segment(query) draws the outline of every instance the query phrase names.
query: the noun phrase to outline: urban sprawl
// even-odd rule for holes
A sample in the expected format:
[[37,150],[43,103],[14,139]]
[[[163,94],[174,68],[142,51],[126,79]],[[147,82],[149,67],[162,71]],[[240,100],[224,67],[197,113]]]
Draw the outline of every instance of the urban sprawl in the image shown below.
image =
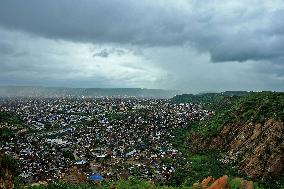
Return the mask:
[[78,170],[87,176],[98,174],[109,180],[115,180],[135,176],[156,182],[170,181],[177,169],[190,166],[190,162],[186,161],[182,153],[175,148],[172,143],[175,137],[173,130],[186,127],[191,121],[204,119],[215,113],[205,109],[199,104],[172,104],[168,99],[148,99],[129,97],[117,98],[16,98],[2,97],[0,101],[0,111],[15,113],[23,122],[23,124],[0,123],[0,127],[8,127],[17,131],[16,136],[0,144],[0,150],[17,159],[20,173],[21,180],[27,184],[41,181],[52,182],[62,179],[69,179],[65,177],[70,170]]

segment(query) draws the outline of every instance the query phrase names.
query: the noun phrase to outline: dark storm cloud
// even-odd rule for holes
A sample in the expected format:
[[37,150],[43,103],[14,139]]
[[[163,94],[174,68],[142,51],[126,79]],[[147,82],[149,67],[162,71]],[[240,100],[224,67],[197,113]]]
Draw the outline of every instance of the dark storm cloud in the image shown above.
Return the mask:
[[270,21],[271,21],[268,28],[267,27],[266,32],[270,35],[279,36],[280,34],[280,36],[284,34],[284,24],[283,20],[284,16],[284,10],[282,9],[277,11],[276,11],[271,14],[270,17],[271,18]]
[[99,57],[106,58],[113,54],[120,56],[121,56],[127,53],[125,50],[117,48],[111,48],[109,49],[103,49],[94,53],[93,56],[94,57]]
[[110,1],[90,0],[68,1],[70,0],[53,1],[55,0],[46,1],[32,0],[28,1],[14,0],[10,0],[1,2],[0,11],[0,24],[11,29],[17,29],[26,31],[52,38],[79,41],[99,43],[113,43],[132,44],[148,46],[165,46],[191,44],[201,51],[210,52],[213,63],[214,62],[257,60],[270,59],[282,56],[284,40],[283,39],[284,25],[282,21],[284,17],[283,9],[272,12],[258,8],[248,11],[245,4],[242,10],[236,11],[226,14],[221,10],[208,8],[207,12],[200,9],[207,3],[202,1],[202,6],[195,1],[191,1],[192,6],[192,10],[185,9],[170,2],[153,1],[115,0]]
[[214,47],[211,47],[211,58],[213,62],[219,62],[234,61],[243,62],[249,60],[271,60],[282,57],[284,53],[284,41],[281,36],[275,39],[269,40],[270,37],[266,37],[262,39],[254,39],[249,37],[249,35],[247,39],[241,36],[232,39],[228,39],[226,42],[222,42]]
[[255,9],[248,11],[242,11],[235,13],[235,16],[224,14],[218,10],[209,13],[210,18],[207,18],[201,22],[197,23],[197,27],[193,28],[192,33],[195,33],[195,38],[192,40],[196,48],[201,50],[210,52],[212,62],[227,62],[231,61],[244,62],[248,60],[272,60],[283,56],[284,52],[284,36],[282,35],[284,23],[279,20],[284,20],[284,10],[272,12],[255,7]]
[[104,49],[99,52],[94,53],[93,56],[94,57],[98,57],[107,58],[109,55],[109,51],[108,53],[107,49]]
[[[45,81],[46,86],[60,83],[72,86],[74,82],[70,78],[91,86],[93,82],[105,86],[119,86],[119,83],[126,83],[133,87],[142,86],[148,87],[153,86],[160,88],[160,85],[171,88],[189,88],[193,91],[198,91],[217,88],[222,89],[262,89],[275,88],[280,89],[284,79],[284,21],[284,2],[280,0],[240,0],[236,1],[216,0],[177,0],[173,1],[161,0],[47,0],[9,0],[0,2],[0,70],[3,82],[17,78],[29,81],[38,78]],[[118,82],[114,84],[110,84],[112,80]],[[223,62],[227,64],[211,64]]]
[[[192,11],[185,9],[170,2],[153,1],[115,0],[110,1],[90,0],[68,1],[70,0],[53,1],[55,0],[46,1],[32,0],[28,1],[14,0],[10,0],[1,2],[0,11],[0,24],[11,29],[19,29],[52,38],[63,39],[88,42],[133,44],[151,46],[165,46],[189,44],[193,45],[202,51],[210,52],[213,63],[214,62],[257,60],[270,59],[282,56],[284,48],[283,32],[284,26],[283,22],[284,16],[283,10],[279,10],[271,13],[261,9],[256,9],[248,12],[244,4],[244,10],[236,12],[225,14],[220,10],[210,9],[203,11],[200,10],[200,3],[192,2]],[[103,57],[108,56],[104,51]],[[263,21],[261,25],[257,21]],[[264,21],[268,19],[268,23]]]
[[1,2],[0,11],[0,24],[13,29],[19,29],[54,38],[61,38],[80,41],[104,42],[130,43],[152,45],[157,44],[169,44],[176,43],[179,39],[179,30],[185,25],[179,24],[180,20],[173,21],[180,17],[177,12],[173,12],[169,9],[164,9],[158,5],[151,3],[145,3],[133,0],[123,1],[115,0],[111,1],[89,0],[71,1],[67,0],[57,1],[44,1],[32,0],[28,2],[22,1],[12,0],[10,1]]
[[284,80],[284,55],[283,57],[272,59],[271,61],[259,63],[254,69],[256,72],[264,74],[273,74],[276,78]]
[[0,55],[10,55],[14,53],[14,49],[13,49],[12,45],[8,44],[10,43],[2,42],[0,40]]

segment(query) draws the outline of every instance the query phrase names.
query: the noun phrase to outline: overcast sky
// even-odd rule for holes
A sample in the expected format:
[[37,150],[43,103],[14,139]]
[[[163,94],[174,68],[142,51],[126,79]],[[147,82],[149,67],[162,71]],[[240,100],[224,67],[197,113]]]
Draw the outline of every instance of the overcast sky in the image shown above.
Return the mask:
[[0,85],[25,85],[48,86],[81,87],[137,87],[171,89],[176,89],[191,92],[235,90],[284,90],[284,0],[160,0],[27,0],[8,0],[0,2]]

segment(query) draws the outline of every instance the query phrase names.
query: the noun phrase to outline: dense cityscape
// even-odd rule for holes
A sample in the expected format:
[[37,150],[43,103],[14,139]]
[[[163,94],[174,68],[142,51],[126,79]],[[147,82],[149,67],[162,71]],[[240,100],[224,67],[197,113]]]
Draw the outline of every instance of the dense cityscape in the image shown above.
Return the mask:
[[[156,182],[170,181],[177,168],[184,167],[190,167],[190,163],[183,158],[183,154],[174,147],[171,142],[175,137],[172,132],[177,128],[185,128],[191,121],[200,120],[212,116],[214,112],[206,110],[199,104],[184,103],[178,104],[173,104],[164,99],[152,99],[128,97],[119,98],[13,98],[6,97],[0,99],[0,112],[12,112],[19,116],[24,122],[18,125],[1,125],[0,127],[9,127],[17,131],[16,136],[1,144],[1,150],[19,161],[19,176],[22,182],[27,184],[41,181],[52,182],[62,179],[69,179],[66,175],[75,169],[87,176],[98,174],[111,181],[131,176],[135,176]],[[75,182],[79,182],[75,177]]]
[[28,0],[0,0],[0,189],[284,189],[284,0],[177,0],[173,1],[161,0]]

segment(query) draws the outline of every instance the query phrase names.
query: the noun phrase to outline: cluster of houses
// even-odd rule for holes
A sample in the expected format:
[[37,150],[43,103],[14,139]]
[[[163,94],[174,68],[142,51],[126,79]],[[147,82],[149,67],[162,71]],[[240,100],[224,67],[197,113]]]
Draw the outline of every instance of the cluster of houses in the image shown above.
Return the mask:
[[175,139],[174,130],[187,127],[191,121],[198,120],[211,116],[213,112],[206,110],[199,104],[171,104],[169,100],[163,99],[119,98],[0,98],[0,111],[6,111],[15,113],[23,120],[26,128],[25,132],[20,132],[14,137],[0,144],[0,149],[19,160],[19,167],[20,177],[23,183],[32,183],[42,181],[51,182],[61,179],[67,180],[64,175],[75,167],[87,176],[98,174],[106,179],[113,180],[135,176],[159,182],[173,179],[175,173],[178,168],[190,166],[190,162],[187,162],[182,153],[176,149],[172,143]]

